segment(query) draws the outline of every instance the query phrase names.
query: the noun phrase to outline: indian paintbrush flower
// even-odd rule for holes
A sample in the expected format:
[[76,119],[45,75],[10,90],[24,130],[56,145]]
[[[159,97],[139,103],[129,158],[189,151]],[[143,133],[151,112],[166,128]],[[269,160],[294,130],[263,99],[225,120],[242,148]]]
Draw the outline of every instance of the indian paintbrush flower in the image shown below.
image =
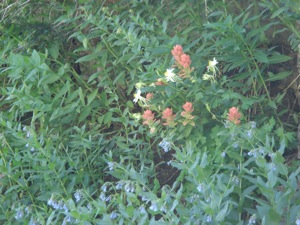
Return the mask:
[[164,123],[162,124],[166,126],[171,126],[175,125],[175,124],[174,120],[176,115],[174,114],[173,113],[172,109],[168,108],[166,108],[162,113],[163,116],[161,117],[167,121]]
[[229,109],[229,113],[227,114],[228,118],[227,119],[235,124],[240,124],[240,119],[241,115],[238,110],[238,108],[234,107],[233,107]]
[[183,122],[183,124],[184,126],[188,124],[193,125],[191,126],[195,126],[195,124],[193,120],[194,118],[195,117],[190,114],[192,113],[194,109],[193,110],[193,106],[191,102],[187,102],[182,106],[184,110],[185,111],[181,112],[181,116],[182,116],[186,119]]

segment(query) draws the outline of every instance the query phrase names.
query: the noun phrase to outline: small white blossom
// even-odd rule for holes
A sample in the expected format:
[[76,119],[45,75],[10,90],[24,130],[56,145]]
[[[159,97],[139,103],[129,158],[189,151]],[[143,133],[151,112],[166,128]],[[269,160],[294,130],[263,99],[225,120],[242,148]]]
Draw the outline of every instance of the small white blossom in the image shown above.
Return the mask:
[[217,65],[218,63],[218,62],[215,58],[214,56],[213,61],[209,61],[209,66],[213,66],[213,67]]
[[166,81],[169,82],[169,81],[174,82],[178,81],[181,79],[172,71],[175,69],[167,69],[167,70],[164,74],[166,78]]
[[295,222],[296,225],[300,225],[300,219],[297,219]]
[[142,101],[140,102],[144,105],[147,105],[147,99],[141,96],[141,90],[139,89],[137,89],[136,94],[135,92],[133,102],[136,103],[139,101]]

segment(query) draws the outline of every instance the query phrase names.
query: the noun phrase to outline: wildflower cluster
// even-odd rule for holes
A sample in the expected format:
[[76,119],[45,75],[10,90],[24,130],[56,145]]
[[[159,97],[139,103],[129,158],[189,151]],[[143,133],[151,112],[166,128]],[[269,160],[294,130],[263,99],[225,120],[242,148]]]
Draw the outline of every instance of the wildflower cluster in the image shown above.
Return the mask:
[[183,51],[183,47],[180,45],[175,45],[172,51],[171,52],[175,60],[175,64],[174,67],[178,67],[180,69],[179,76],[183,78],[189,78],[191,73],[193,70],[193,68],[190,68],[191,62],[190,56],[184,53]]
[[[191,102],[187,102],[181,107],[185,110],[180,113],[180,115],[184,118],[176,121],[177,114],[174,114],[172,109],[170,108],[166,108],[162,113],[162,117],[161,117],[164,126],[174,127],[179,122],[180,122],[185,126],[188,124],[192,125],[190,126],[195,126],[194,117],[192,114],[193,110],[193,106]],[[144,125],[148,125],[150,128],[150,133],[154,133],[156,130],[156,126],[161,120],[159,120],[155,119],[155,113],[148,109],[146,110],[145,110],[142,116]]]

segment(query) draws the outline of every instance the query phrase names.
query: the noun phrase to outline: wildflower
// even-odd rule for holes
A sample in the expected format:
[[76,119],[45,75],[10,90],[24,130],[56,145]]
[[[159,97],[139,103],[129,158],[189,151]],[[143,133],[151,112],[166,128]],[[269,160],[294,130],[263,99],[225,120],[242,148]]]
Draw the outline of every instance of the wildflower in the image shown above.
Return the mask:
[[109,171],[113,171],[114,169],[114,163],[112,162],[107,162],[109,169]]
[[180,59],[179,64],[185,68],[186,69],[190,67],[191,61],[190,56],[186,54],[182,54],[180,57]]
[[110,219],[113,220],[117,218],[117,213],[114,211],[113,211],[110,216]]
[[145,121],[142,123],[150,126],[153,125],[155,121],[154,117],[154,113],[150,110],[146,110],[142,116],[142,117]]
[[197,188],[197,189],[199,192],[203,192],[204,191],[204,187],[203,184],[199,184]]
[[215,65],[219,62],[214,58],[213,57],[213,61],[209,61],[209,62],[208,66],[211,67],[217,66]]
[[167,122],[162,124],[166,126],[171,126],[175,125],[175,124],[174,120],[176,115],[174,114],[173,113],[172,109],[168,108],[166,108],[162,113],[163,116],[161,117],[166,120],[166,121]]
[[212,218],[209,214],[206,218],[206,222],[208,222],[208,223],[212,221]]
[[99,199],[103,201],[103,203],[106,199],[105,193],[101,192],[101,195],[100,193]]
[[250,140],[252,137],[252,130],[248,130],[246,133],[247,136]]
[[116,185],[116,189],[118,190],[122,189],[123,185],[123,182],[122,181],[118,181]]
[[180,61],[180,57],[183,53],[183,47],[180,45],[175,45],[173,48],[173,50],[171,52],[174,57],[176,61]]
[[164,74],[166,78],[166,81],[169,82],[169,81],[174,82],[178,81],[180,78],[176,76],[176,74],[172,71],[175,69],[167,69],[167,70]]
[[34,151],[34,147],[33,146],[30,150],[32,153]]
[[145,208],[143,204],[142,206],[140,206],[139,210],[141,214],[146,214],[147,213]]
[[300,219],[297,219],[295,222],[296,225],[300,225]]
[[159,147],[162,147],[165,152],[168,152],[170,149],[171,145],[172,144],[164,139],[159,143]]
[[147,99],[141,96],[141,90],[139,89],[137,89],[137,91],[134,95],[134,97],[133,102],[136,103],[139,101],[141,101],[143,105],[147,105]]
[[29,143],[28,142],[25,146],[27,149],[29,147]]
[[221,155],[223,158],[227,155],[226,154],[225,152],[222,152]]
[[182,116],[186,119],[183,122],[183,124],[184,126],[188,124],[193,125],[191,126],[195,126],[195,124],[193,120],[194,116],[191,115],[191,112],[193,112],[193,106],[191,102],[187,102],[182,106],[184,110],[185,111],[181,112],[181,116]]
[[153,93],[147,93],[146,98],[147,101],[151,100],[152,97],[153,99]]
[[109,195],[110,196],[106,197],[105,201],[108,202],[111,200],[111,196]]
[[228,116],[228,120],[234,123],[235,124],[240,124],[240,120],[241,114],[239,113],[238,108],[234,107],[233,107],[229,109],[229,113],[226,115]]
[[256,122],[254,121],[250,121],[249,124],[251,128],[256,128]]
[[101,188],[102,191],[105,192],[107,191],[107,185],[104,184]]
[[256,214],[253,214],[250,218],[248,224],[249,225],[257,223],[256,222]]
[[152,203],[152,205],[148,208],[151,210],[155,212],[158,210],[157,204],[156,203]]
[[15,219],[18,220],[22,219],[24,215],[24,214],[22,209],[18,209],[15,215]]
[[194,110],[193,107],[193,106],[191,102],[187,102],[182,106],[185,111],[190,113],[191,112]]
[[143,196],[142,196],[141,200],[144,201],[148,201],[147,197]]

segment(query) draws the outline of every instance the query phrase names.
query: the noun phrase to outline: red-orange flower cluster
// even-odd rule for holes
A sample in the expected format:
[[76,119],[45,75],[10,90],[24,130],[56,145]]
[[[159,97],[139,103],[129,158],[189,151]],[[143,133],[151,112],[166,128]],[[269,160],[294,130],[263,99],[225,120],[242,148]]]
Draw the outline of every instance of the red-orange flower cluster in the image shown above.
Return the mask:
[[163,125],[167,126],[171,126],[175,125],[175,124],[174,120],[176,115],[174,114],[173,113],[172,109],[168,108],[166,108],[162,113],[162,118],[166,120],[165,124],[164,122]]
[[187,102],[182,106],[184,110],[185,111],[181,112],[181,116],[182,116],[186,119],[183,122],[183,124],[184,126],[188,124],[193,125],[191,126],[195,126],[195,124],[193,120],[194,118],[195,117],[190,114],[192,113],[194,109],[192,104],[191,102]]
[[153,93],[147,93],[146,98],[148,101],[152,99],[150,98],[153,98]]
[[175,45],[172,51],[171,52],[174,57],[176,62],[184,68],[189,68],[189,67],[191,63],[190,56],[184,53],[183,50],[182,46],[180,45]]
[[154,113],[150,110],[146,110],[142,116],[142,117],[144,120],[143,124],[149,125],[149,126],[153,125],[155,121],[154,117]]
[[229,109],[229,113],[226,115],[228,116],[228,120],[234,123],[235,124],[240,124],[240,120],[241,114],[239,113],[238,108],[234,107],[233,107]]

